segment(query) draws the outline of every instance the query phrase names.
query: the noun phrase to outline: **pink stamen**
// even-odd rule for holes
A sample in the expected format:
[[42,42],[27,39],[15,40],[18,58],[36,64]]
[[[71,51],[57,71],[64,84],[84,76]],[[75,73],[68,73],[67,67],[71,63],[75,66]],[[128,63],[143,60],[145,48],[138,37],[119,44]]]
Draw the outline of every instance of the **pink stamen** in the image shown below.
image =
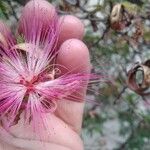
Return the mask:
[[[65,99],[70,96],[75,92],[78,92],[82,88],[87,86],[89,79],[98,80],[104,77],[91,74],[81,72],[79,73],[71,74],[70,72],[60,76],[60,70],[56,68],[55,61],[58,53],[57,44],[58,39],[59,35],[59,29],[58,16],[54,15],[52,19],[48,20],[48,26],[46,26],[41,22],[37,16],[37,14],[33,11],[31,19],[29,20],[23,17],[22,20],[22,26],[24,41],[23,45],[19,48],[10,36],[8,39],[9,43],[9,49],[4,45],[0,43],[0,47],[2,47],[2,50],[0,50],[0,55],[1,59],[0,64],[0,114],[2,114],[0,117],[0,121],[7,120],[7,127],[10,127],[19,118],[20,114],[24,111],[25,122],[33,123],[35,125],[45,125],[43,121],[43,114],[49,112],[54,112],[57,106],[56,103],[60,100]],[[71,96],[74,98],[68,99],[74,101],[79,102],[80,98]],[[37,124],[37,120],[42,122],[38,123]],[[26,51],[20,51],[21,49]]]

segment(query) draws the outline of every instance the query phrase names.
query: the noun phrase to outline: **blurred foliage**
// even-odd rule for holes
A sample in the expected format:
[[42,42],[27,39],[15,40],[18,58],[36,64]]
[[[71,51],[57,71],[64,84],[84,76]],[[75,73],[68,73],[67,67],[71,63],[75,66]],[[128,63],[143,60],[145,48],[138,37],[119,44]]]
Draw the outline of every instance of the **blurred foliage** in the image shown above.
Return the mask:
[[3,18],[7,18],[8,20],[8,10],[7,5],[3,0],[0,4],[0,17]]
[[[101,94],[94,94],[94,99],[100,103],[100,106],[91,103],[86,106],[83,125],[83,129],[88,131],[91,138],[96,132],[101,137],[105,136],[106,132],[104,128],[108,121],[110,125],[112,120],[118,120],[120,126],[119,131],[119,135],[123,138],[122,142],[116,141],[116,146],[108,149],[109,150],[117,149],[120,150],[150,150],[150,102],[144,97],[139,96],[128,88],[126,83],[128,70],[132,65],[138,61],[142,62],[148,59],[150,55],[150,0],[82,0],[84,1],[78,0],[48,0],[56,5],[59,14],[73,14],[80,18],[85,24],[86,36],[85,34],[84,40],[90,50],[93,67],[92,71],[97,73],[102,72],[113,78],[113,84],[98,84],[91,87],[96,92]],[[0,17],[8,21],[12,17],[17,20],[18,18],[17,10],[24,5],[26,1],[22,0],[0,0]],[[125,10],[120,12],[124,18],[116,25],[111,24],[110,19],[112,9],[117,4],[122,4]],[[101,144],[98,149],[92,147],[92,150],[99,150],[103,149]],[[22,37],[18,37],[18,42],[22,41]],[[121,27],[117,27],[123,24],[123,28]],[[88,96],[92,95],[90,91]],[[106,148],[107,146],[107,139],[106,141]],[[83,135],[83,137],[87,135]]]

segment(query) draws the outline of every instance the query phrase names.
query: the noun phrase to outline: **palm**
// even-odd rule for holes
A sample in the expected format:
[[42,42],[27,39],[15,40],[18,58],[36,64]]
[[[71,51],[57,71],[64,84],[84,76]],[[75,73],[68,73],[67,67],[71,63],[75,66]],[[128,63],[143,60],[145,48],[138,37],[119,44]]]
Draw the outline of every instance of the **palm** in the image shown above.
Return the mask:
[[[25,130],[22,130],[21,125],[22,125],[21,121],[16,125],[12,127],[11,132],[12,136],[8,136],[6,140],[4,138],[5,143],[1,140],[1,149],[8,150],[19,150],[20,148],[15,147],[20,147],[25,149],[38,150],[43,150],[41,149],[48,150],[52,149],[59,150],[74,150],[79,149],[77,150],[83,149],[81,140],[79,134],[81,129],[83,109],[84,105],[84,100],[86,89],[86,87],[81,89],[78,93],[75,93],[71,96],[82,101],[80,102],[75,102],[67,100],[62,100],[58,102],[58,108],[54,114],[48,114],[47,116],[49,127],[49,131],[50,133],[48,138],[44,145],[41,142],[34,138],[33,134],[27,126]],[[87,47],[80,41],[83,35],[83,26],[81,22],[76,18],[72,16],[65,16],[63,22],[60,35],[59,42],[60,48],[59,53],[57,59],[57,63],[62,65],[69,70],[75,73],[83,71],[89,71],[90,66],[89,55]],[[47,12],[47,14],[54,13],[54,9],[47,1],[39,0],[38,3],[39,10],[45,9]],[[32,1],[27,4],[24,10],[23,14],[33,9]],[[39,18],[43,20],[47,18],[51,19],[51,15],[46,15],[48,16],[43,15],[41,10]],[[65,74],[67,70],[61,69],[61,74]],[[8,146],[7,142],[14,145],[15,146],[9,145]],[[76,67],[80,65],[82,67]],[[27,139],[33,139],[30,141]],[[60,20],[63,18],[61,16]],[[72,68],[76,68],[75,70]]]

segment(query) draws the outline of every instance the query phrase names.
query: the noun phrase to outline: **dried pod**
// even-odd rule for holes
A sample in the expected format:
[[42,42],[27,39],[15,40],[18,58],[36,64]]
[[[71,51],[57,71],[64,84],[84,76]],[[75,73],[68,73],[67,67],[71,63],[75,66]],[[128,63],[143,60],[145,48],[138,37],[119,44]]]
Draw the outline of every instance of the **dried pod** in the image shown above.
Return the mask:
[[134,91],[140,95],[145,96],[150,94],[149,88],[150,86],[150,60],[148,60],[142,64],[135,64],[135,66],[134,66],[129,70],[128,75],[128,79],[127,83],[130,89]]
[[114,5],[114,6],[111,13],[110,18],[111,24],[117,22],[121,21],[122,18],[123,6],[122,4],[118,4]]
[[126,27],[130,25],[131,23],[131,16],[128,12],[127,10],[126,12],[124,5],[120,4],[116,4],[115,6],[114,4],[112,11],[111,10],[110,20],[110,24],[112,29],[115,30],[119,31],[124,29]]

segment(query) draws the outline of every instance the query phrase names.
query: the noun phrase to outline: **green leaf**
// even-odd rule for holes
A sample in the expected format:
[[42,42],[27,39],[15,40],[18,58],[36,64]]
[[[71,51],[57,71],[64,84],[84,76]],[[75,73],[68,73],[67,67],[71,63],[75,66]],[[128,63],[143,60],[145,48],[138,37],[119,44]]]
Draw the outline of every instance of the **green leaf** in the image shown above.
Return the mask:
[[8,9],[9,11],[8,6],[5,1],[1,1],[0,4],[0,12],[1,16],[0,17],[8,19],[9,18],[8,13]]
[[124,1],[126,2],[122,2],[122,4],[130,13],[135,14],[140,11],[140,7],[138,5],[128,2]]

